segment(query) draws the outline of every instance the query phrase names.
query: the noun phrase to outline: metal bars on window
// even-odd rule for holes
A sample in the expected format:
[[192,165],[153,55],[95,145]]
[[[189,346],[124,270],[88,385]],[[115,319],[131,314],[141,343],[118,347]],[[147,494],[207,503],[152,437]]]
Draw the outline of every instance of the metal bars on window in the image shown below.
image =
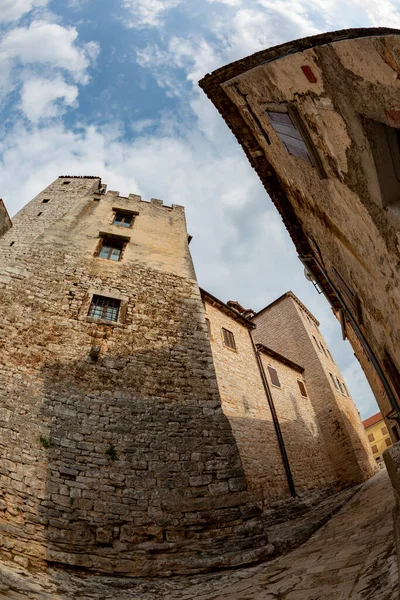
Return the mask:
[[111,321],[117,321],[120,307],[120,300],[115,299],[98,295],[93,295],[92,301],[89,310],[88,316],[98,319],[101,319]]

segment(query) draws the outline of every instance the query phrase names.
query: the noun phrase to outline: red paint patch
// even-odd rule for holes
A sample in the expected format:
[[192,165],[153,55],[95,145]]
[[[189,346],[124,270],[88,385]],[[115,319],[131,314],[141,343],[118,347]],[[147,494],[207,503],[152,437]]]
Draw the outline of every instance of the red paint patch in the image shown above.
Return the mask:
[[317,81],[317,79],[310,67],[306,65],[302,65],[301,68],[308,81],[311,83],[316,83]]

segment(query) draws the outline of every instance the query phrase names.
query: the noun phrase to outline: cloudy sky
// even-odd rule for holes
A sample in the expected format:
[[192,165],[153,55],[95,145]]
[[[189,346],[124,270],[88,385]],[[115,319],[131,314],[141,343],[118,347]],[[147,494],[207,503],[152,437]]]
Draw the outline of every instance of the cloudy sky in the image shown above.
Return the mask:
[[198,87],[196,82],[207,72],[262,48],[323,31],[350,27],[386,25],[400,28],[400,5],[389,0],[0,0],[0,97],[2,116],[0,123],[0,193],[12,215],[60,174],[88,174],[101,176],[108,187],[126,195],[131,192],[186,206],[189,233],[194,236],[191,247],[200,284],[222,300],[235,299],[257,311],[290,288],[321,321],[321,328],[364,418],[376,411],[376,404],[349,345],[341,341],[340,330],[326,302],[303,277],[303,269],[278,215],[240,149],[216,111]]

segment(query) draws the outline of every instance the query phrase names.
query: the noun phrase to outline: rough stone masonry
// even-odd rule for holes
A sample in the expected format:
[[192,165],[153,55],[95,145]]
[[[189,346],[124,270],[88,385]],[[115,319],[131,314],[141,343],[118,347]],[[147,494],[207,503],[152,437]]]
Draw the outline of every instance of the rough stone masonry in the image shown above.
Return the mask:
[[139,196],[120,197],[117,192],[106,192],[98,177],[60,177],[29,203],[13,218],[13,226],[0,238],[0,301],[2,309],[0,328],[0,490],[0,544],[3,554],[23,564],[61,563],[106,572],[145,576],[195,572],[215,567],[243,564],[266,556],[270,550],[258,506],[247,490],[239,454],[228,420],[222,412],[202,304],[190,257],[183,207],[165,207],[159,199],[144,203]]

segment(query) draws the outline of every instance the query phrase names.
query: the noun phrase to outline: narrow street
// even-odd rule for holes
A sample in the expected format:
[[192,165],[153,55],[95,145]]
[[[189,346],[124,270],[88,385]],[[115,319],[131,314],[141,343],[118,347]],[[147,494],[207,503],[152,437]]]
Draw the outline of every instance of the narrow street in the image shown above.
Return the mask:
[[226,600],[397,600],[397,566],[394,548],[392,521],[393,494],[386,470],[380,472],[365,484],[339,512],[300,547],[267,563],[244,569],[185,577],[176,577],[160,580],[133,580],[94,575],[86,576],[82,574],[50,569],[48,573],[29,573],[15,564],[7,563],[0,564],[0,598],[10,600],[95,600]]

